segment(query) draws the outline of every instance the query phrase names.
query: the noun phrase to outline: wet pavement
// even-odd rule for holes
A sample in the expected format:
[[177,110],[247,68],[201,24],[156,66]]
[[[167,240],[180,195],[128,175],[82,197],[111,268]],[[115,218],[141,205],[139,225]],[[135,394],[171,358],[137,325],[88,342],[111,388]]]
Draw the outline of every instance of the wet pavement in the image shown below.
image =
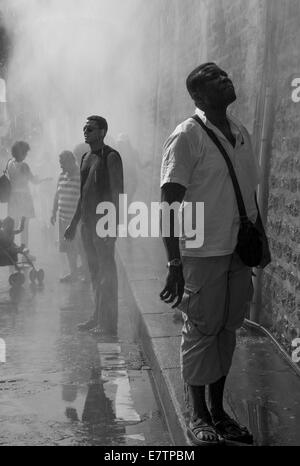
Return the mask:
[[45,236],[41,236],[32,251],[37,257],[38,266],[45,270],[45,281],[43,287],[31,285],[28,276],[21,290],[17,292],[9,287],[7,280],[9,273],[8,267],[0,269],[0,337],[6,342],[6,363],[0,363],[0,445],[103,445],[107,446],[138,445],[171,445],[160,407],[154,394],[151,371],[144,359],[138,343],[134,341],[134,335],[130,324],[128,304],[120,286],[119,307],[119,336],[118,340],[77,332],[77,323],[87,320],[93,309],[92,293],[85,284],[59,284],[58,279],[61,274],[59,255],[53,247],[45,247]]
[[300,446],[300,377],[289,365],[269,338],[260,330],[246,326],[239,331],[236,351],[234,357],[233,368],[228,379],[226,398],[229,405],[240,421],[249,426],[254,436],[256,446]]
[[[249,428],[253,432],[255,446],[300,446],[300,377],[283,356],[267,334],[261,330],[245,325],[238,333],[237,344],[232,366],[225,386],[225,408],[231,416]],[[165,258],[162,243],[157,241],[136,240],[135,252],[130,254],[126,248],[119,248],[122,261],[126,265],[126,269],[136,307],[136,319],[140,319],[141,339],[144,351],[148,358],[159,388],[170,431],[174,439],[176,445],[187,445],[186,430],[186,407],[184,401],[180,365],[180,348],[182,323],[170,307],[159,300],[159,294],[164,285],[165,275]]]
[[[92,292],[83,284],[63,285],[58,282],[58,277],[66,271],[61,270],[59,256],[53,245],[51,238],[45,243],[45,233],[34,244],[32,251],[37,257],[38,267],[42,267],[46,273],[44,286],[31,286],[28,277],[19,293],[9,288],[8,281],[8,268],[0,268],[0,337],[6,341],[6,363],[0,363],[0,445],[98,445],[111,446],[172,445],[155,393],[152,379],[154,375],[167,418],[168,426],[176,445],[188,445],[185,435],[185,408],[180,374],[179,355],[181,325],[167,305],[159,301],[158,297],[162,284],[160,272],[145,269],[144,261],[135,256],[123,256],[133,295],[128,297],[128,283],[120,272],[119,295],[119,338],[114,340],[77,331],[77,323],[87,320],[93,309]],[[300,445],[300,378],[291,368],[268,337],[258,329],[244,327],[239,333],[232,369],[226,385],[226,408],[231,415],[250,428],[254,435],[255,445]],[[148,364],[134,335],[130,320],[135,320],[138,326]]]

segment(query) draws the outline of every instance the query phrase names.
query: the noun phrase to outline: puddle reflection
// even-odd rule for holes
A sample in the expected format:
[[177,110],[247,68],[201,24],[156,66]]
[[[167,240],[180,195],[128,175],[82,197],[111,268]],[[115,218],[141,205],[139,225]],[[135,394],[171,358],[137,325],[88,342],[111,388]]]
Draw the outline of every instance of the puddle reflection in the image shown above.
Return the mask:
[[[105,382],[102,378],[100,369],[92,368],[90,378],[85,397],[83,397],[82,388],[75,384],[66,384],[62,386],[62,399],[66,405],[64,412],[65,416],[69,421],[74,422],[81,423],[82,429],[86,429],[85,433],[89,438],[88,443],[101,445],[120,444],[126,444],[126,438],[122,439],[126,434],[126,427],[116,419],[113,400],[106,395],[104,387]],[[77,436],[81,433],[77,430]],[[84,439],[78,439],[79,443]]]

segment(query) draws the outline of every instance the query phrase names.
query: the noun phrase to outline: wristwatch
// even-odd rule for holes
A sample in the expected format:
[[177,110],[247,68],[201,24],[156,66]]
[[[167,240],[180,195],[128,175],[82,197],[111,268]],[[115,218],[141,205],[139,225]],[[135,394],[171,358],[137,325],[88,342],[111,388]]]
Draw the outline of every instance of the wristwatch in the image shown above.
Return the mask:
[[178,258],[176,258],[172,260],[167,263],[167,267],[170,268],[168,267],[173,266],[178,267],[182,265],[182,263],[180,259]]

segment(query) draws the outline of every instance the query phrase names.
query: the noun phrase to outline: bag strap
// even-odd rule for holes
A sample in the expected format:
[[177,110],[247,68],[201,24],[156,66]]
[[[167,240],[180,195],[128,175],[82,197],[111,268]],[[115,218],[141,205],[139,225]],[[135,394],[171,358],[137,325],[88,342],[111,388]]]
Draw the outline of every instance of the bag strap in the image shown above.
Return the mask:
[[3,172],[5,176],[8,172],[8,165],[11,160],[13,160],[11,157],[7,162],[5,170]]
[[234,168],[230,159],[225,149],[214,132],[214,131],[207,127],[198,115],[193,115],[192,117],[203,129],[208,135],[215,144],[223,156],[228,167],[229,173],[232,180],[233,185],[237,201],[240,219],[241,223],[247,223],[248,219],[245,206],[240,188],[235,172]]

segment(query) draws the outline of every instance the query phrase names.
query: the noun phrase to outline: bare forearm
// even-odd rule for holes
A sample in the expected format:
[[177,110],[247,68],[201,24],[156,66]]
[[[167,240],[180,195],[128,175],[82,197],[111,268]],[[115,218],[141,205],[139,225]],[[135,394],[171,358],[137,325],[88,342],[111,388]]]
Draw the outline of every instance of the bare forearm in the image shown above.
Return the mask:
[[167,255],[168,259],[168,261],[170,261],[174,259],[180,259],[180,257],[179,238],[173,237],[163,237],[163,241]]
[[78,224],[80,220],[81,216],[81,199],[79,198],[77,205],[76,210],[71,221],[71,225],[75,227],[77,227]]
[[[161,212],[161,225],[162,237],[163,241],[166,251],[169,262],[174,259],[180,258],[179,237],[175,234],[176,230],[175,225],[175,217],[172,211],[168,213],[168,218],[162,218],[165,214],[163,209]],[[162,187],[161,198],[162,203],[166,203],[170,205],[174,203],[181,203],[184,197],[185,192],[185,188],[179,184],[173,183],[169,183]],[[170,225],[169,231],[165,234],[162,227],[163,222]]]
[[[167,255],[169,261],[180,258],[179,237],[175,235],[175,229],[174,212],[169,212],[171,211],[165,212],[163,208],[161,212],[160,225],[163,242]],[[166,225],[169,225],[169,228],[164,229]],[[163,200],[166,202],[166,199]]]
[[122,193],[118,193],[118,192],[112,195],[112,202],[115,207],[116,212],[116,216],[117,226],[119,223],[119,214],[120,210],[119,195]]

